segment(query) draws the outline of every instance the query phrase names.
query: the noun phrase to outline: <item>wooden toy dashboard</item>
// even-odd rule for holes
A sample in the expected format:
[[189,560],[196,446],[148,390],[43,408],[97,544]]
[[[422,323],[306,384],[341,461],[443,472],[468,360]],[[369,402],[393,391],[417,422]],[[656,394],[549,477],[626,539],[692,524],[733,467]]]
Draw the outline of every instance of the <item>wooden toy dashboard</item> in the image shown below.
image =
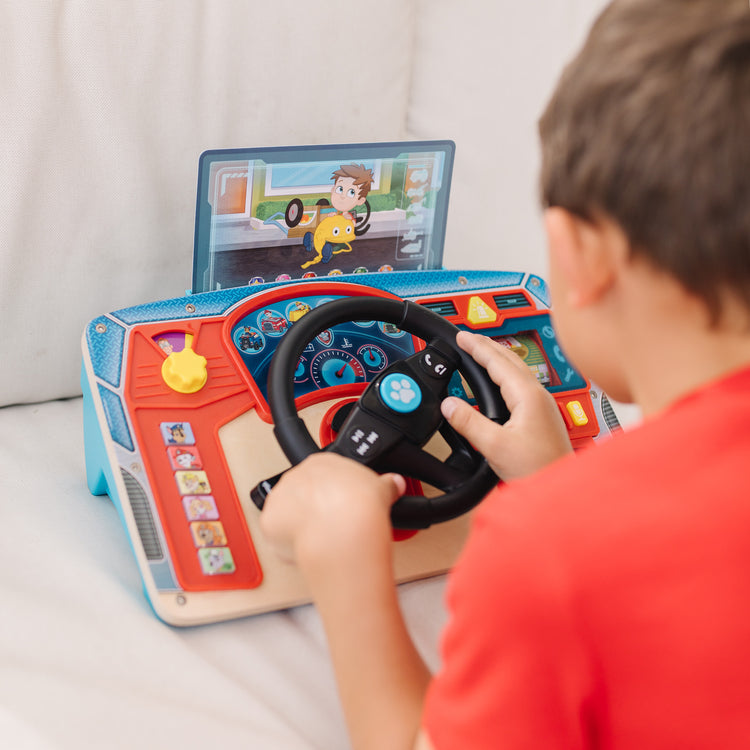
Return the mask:
[[[575,445],[582,445],[619,428],[608,400],[574,369],[558,346],[550,320],[546,285],[539,277],[515,273],[440,270],[351,276],[209,292],[116,311],[91,321],[83,334],[83,377],[87,478],[93,494],[109,494],[120,512],[142,576],[146,594],[158,616],[175,626],[213,622],[308,602],[307,590],[296,568],[279,562],[269,549],[258,526],[259,512],[250,499],[250,488],[289,466],[274,437],[265,381],[276,346],[296,321],[312,309],[343,296],[372,295],[410,299],[431,309],[459,327],[482,332],[518,352],[557,401]],[[321,332],[304,350],[294,375],[294,393],[299,413],[321,446],[331,441],[336,410],[361,394],[369,381],[391,363],[415,353],[424,343],[391,324],[374,321],[351,321]],[[407,581],[449,570],[466,536],[468,516],[420,531],[394,535],[396,580]],[[464,381],[456,373],[448,392],[472,402]],[[438,438],[428,446],[437,456],[443,449]]]

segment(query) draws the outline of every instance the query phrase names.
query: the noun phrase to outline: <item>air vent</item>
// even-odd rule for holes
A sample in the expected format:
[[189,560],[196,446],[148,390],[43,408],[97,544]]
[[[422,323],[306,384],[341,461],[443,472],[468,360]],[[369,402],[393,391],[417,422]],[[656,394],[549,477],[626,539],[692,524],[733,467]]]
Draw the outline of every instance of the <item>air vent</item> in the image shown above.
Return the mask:
[[501,295],[495,295],[493,299],[498,309],[503,310],[512,308],[529,307],[532,305],[523,293],[520,292]]
[[121,473],[125,486],[136,524],[147,560],[161,560],[164,556],[146,494],[137,480],[121,467]]
[[457,316],[457,310],[454,304],[451,300],[443,300],[445,301],[426,302],[420,303],[425,307],[444,317]]
[[612,406],[606,395],[602,394],[601,400],[602,414],[607,425],[612,432],[616,432],[622,428]]

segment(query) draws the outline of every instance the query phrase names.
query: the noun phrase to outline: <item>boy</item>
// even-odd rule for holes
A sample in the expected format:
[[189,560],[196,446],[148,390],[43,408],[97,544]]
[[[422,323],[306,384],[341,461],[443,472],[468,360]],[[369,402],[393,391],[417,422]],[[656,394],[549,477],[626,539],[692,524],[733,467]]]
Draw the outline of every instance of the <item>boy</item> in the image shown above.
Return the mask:
[[498,382],[512,415],[505,427],[493,426],[463,403],[447,398],[442,413],[488,458],[505,482],[478,507],[469,540],[448,584],[450,618],[443,642],[443,667],[432,679],[409,639],[391,582],[388,507],[404,489],[402,477],[378,476],[338,456],[318,454],[287,474],[272,492],[262,518],[265,530],[281,554],[295,559],[308,581],[325,626],[354,748],[424,748],[745,748],[750,738],[750,408],[750,13],[746,0],[615,0],[597,20],[584,47],[565,71],[541,121],[543,196],[555,321],[561,341],[577,365],[617,400],[636,400],[646,417],[643,426],[572,456],[547,394],[508,352],[480,336],[464,333],[457,340]]

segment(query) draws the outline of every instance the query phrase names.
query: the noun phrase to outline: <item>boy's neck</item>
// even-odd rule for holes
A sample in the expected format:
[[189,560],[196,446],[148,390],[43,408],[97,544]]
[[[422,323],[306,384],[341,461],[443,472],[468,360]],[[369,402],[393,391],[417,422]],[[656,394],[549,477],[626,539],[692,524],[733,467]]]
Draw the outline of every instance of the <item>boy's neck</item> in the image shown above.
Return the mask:
[[704,303],[667,275],[641,267],[637,282],[624,291],[622,301],[626,304],[619,336],[624,355],[622,361],[634,400],[646,415],[659,412],[683,396],[744,367],[750,366],[750,316],[746,308],[733,299],[724,299],[720,321],[713,323]]

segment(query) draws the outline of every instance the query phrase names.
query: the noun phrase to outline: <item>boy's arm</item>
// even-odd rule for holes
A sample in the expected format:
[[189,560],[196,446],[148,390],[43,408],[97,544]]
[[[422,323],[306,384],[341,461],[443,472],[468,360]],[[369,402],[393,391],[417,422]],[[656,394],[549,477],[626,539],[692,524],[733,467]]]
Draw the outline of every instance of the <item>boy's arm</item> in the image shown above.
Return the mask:
[[461,331],[457,336],[457,344],[487,370],[492,380],[498,385],[511,415],[509,420],[502,426],[491,421],[460,399],[451,397],[444,400],[441,408],[444,416],[451,426],[484,455],[497,475],[506,481],[531,474],[572,450],[567,430],[554,398],[537,380],[530,368],[512,351],[483,335]]
[[306,581],[325,628],[334,670],[354,749],[371,748],[411,749],[416,741],[429,674],[408,633],[399,607],[393,575],[390,506],[406,490],[403,478],[394,474],[381,476],[350,460],[328,452],[314,455],[284,475],[269,496],[261,518],[262,530],[282,557],[297,564]]
[[[314,454],[282,477],[269,495],[260,522],[264,533],[281,557],[297,565],[305,578],[324,625],[346,719],[355,750],[375,748],[431,750],[431,743],[420,729],[423,703],[430,676],[407,631],[397,599],[392,563],[391,504],[406,490],[403,478],[397,475],[379,475],[356,462],[331,453]],[[488,371],[493,381],[499,384],[512,418],[500,427],[457,399],[445,399],[442,411],[453,427],[483,453],[500,476],[507,479],[530,473],[572,449],[555,402],[517,356],[483,336],[461,332],[456,341]]]

